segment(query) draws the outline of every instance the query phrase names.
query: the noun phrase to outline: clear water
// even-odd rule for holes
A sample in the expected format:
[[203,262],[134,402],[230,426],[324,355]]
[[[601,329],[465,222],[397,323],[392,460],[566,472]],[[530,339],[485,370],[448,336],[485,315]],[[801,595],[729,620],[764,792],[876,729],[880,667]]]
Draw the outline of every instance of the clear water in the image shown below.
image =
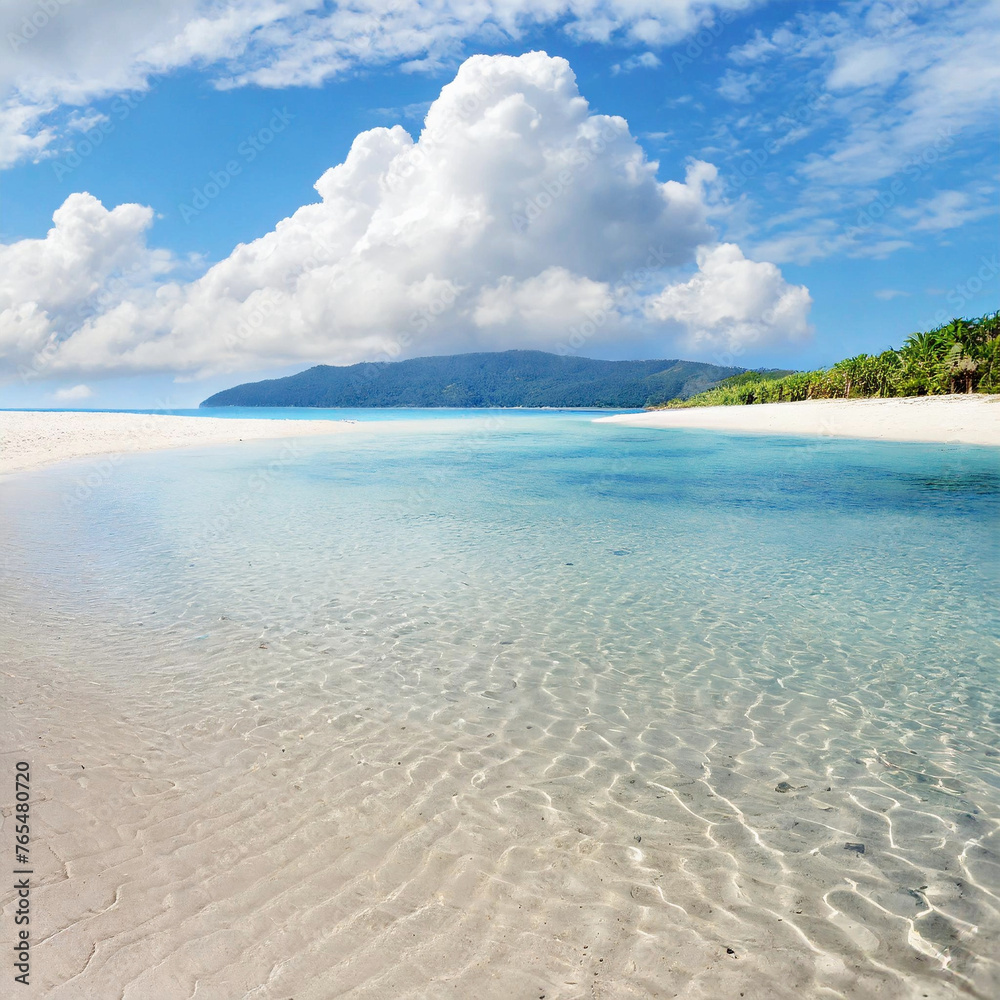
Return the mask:
[[[624,932],[617,996],[675,989],[709,997],[722,980],[658,966],[663,954],[726,944],[753,954],[772,996],[995,996],[1000,990],[1000,610],[997,598],[1000,461],[992,449],[644,430],[592,423],[592,414],[483,412],[400,415],[397,424],[336,437],[132,456],[110,470],[90,461],[11,479],[0,493],[16,640],[116,688],[129,711],[157,711],[181,732],[221,692],[278,742],[333,713],[365,725],[422,733],[425,764],[440,747],[458,747],[444,774],[462,789],[456,804],[469,845],[496,844],[477,864],[529,896],[602,907]],[[524,844],[538,863],[506,870],[504,841]],[[461,885],[480,906],[502,908],[492,889]],[[487,814],[486,804],[520,794],[525,802]],[[541,812],[549,822],[526,828],[527,812]],[[597,886],[596,858],[610,866]]]

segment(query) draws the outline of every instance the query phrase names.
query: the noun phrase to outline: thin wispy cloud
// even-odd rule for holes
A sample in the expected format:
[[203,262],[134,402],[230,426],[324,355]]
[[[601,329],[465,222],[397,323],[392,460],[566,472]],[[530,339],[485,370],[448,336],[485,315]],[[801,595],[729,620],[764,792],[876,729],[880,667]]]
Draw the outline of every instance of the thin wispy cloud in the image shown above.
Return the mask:
[[761,79],[758,73],[744,73],[729,69],[721,79],[717,88],[717,92],[726,99],[738,103],[747,103],[751,101],[754,94],[761,86]]
[[437,71],[460,62],[466,42],[513,39],[529,28],[558,23],[571,38],[598,43],[645,47],[633,67],[648,66],[658,57],[648,48],[676,43],[712,21],[720,11],[741,11],[755,6],[754,0],[677,0],[667,6],[654,0],[603,0],[599,4],[562,0],[541,7],[526,0],[487,0],[474,6],[455,0],[432,4],[357,0],[349,6],[293,0],[149,0],[140,5],[122,0],[98,0],[85,4],[52,2],[50,10],[34,0],[12,0],[0,10],[0,37],[6,39],[0,73],[0,167],[47,152],[57,140],[60,128],[55,114],[61,107],[81,107],[112,94],[145,89],[153,78],[190,66],[205,69],[217,88],[317,86],[360,68],[397,63],[405,72]]
[[[992,109],[1000,103],[1000,66],[993,55],[1000,47],[1000,8],[989,2],[909,4],[889,10],[885,4],[865,1],[854,5],[806,9],[766,35],[758,29],[750,40],[732,48],[727,57],[735,64],[719,78],[718,93],[735,102],[755,102],[754,114],[721,127],[721,134],[742,144],[740,168],[751,176],[782,178],[775,195],[805,211],[794,230],[760,239],[756,249],[775,254],[772,259],[807,263],[833,254],[878,257],[913,245],[914,235],[962,225],[986,216],[989,207],[961,193],[946,193],[921,198],[927,178],[945,161],[961,162],[970,139],[994,127]],[[996,177],[983,173],[982,162],[971,169],[996,201]],[[745,177],[735,177],[737,189],[747,188]]]
[[976,198],[968,192],[949,190],[940,192],[930,199],[920,199],[914,207],[904,207],[899,210],[901,215],[912,223],[914,229],[918,231],[938,232],[961,227],[967,223],[991,215],[997,214],[999,209],[996,203]]
[[621,73],[629,73],[639,69],[653,69],[662,65],[661,61],[655,53],[647,51],[638,55],[633,56],[621,63],[615,63],[612,67],[612,72],[615,76]]

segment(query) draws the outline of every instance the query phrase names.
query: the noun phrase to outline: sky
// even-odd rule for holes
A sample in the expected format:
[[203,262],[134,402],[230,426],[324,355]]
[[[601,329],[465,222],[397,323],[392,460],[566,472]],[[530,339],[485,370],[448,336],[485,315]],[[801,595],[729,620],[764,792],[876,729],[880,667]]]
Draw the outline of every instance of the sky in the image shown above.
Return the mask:
[[0,11],[0,407],[175,408],[192,406],[219,389],[312,366],[524,347],[598,358],[684,358],[745,367],[812,368],[897,345],[911,332],[998,309],[998,109],[1000,101],[1000,4],[998,0],[851,2],[780,0],[356,0],[349,4],[297,0],[3,0]]

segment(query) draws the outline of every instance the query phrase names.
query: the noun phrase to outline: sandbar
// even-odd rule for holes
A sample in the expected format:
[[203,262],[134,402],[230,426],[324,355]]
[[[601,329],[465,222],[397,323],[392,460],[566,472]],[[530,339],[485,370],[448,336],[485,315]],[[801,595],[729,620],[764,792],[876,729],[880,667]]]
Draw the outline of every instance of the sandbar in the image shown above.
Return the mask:
[[161,449],[237,443],[246,440],[274,439],[340,433],[355,426],[348,421],[202,417],[157,414],[74,411],[0,411],[0,475],[31,470],[63,461],[101,455],[113,455]]

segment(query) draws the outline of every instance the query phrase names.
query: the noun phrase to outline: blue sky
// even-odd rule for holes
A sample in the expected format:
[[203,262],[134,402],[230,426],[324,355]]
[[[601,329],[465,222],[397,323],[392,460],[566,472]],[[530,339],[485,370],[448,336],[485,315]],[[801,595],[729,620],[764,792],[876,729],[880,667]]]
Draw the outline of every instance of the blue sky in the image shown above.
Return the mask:
[[[548,19],[515,0],[482,4],[474,20],[461,4],[356,4],[352,20],[336,5],[155,3],[136,13],[123,3],[13,4],[2,28],[14,61],[1,78],[6,94],[0,118],[0,406],[186,406],[225,386],[310,365],[512,347],[570,350],[593,357],[685,357],[751,366],[815,367],[861,351],[878,351],[954,315],[976,315],[997,309],[997,103],[1000,17],[996,3],[903,0],[896,4],[686,0],[665,15],[658,4],[555,3]],[[417,141],[428,109],[438,100],[440,124],[414,147],[390,133],[368,133],[321,201],[314,184],[369,130],[400,125]],[[518,56],[535,51],[566,60],[496,60],[462,65],[473,54]],[[403,161],[410,164],[403,182],[391,181]]]

